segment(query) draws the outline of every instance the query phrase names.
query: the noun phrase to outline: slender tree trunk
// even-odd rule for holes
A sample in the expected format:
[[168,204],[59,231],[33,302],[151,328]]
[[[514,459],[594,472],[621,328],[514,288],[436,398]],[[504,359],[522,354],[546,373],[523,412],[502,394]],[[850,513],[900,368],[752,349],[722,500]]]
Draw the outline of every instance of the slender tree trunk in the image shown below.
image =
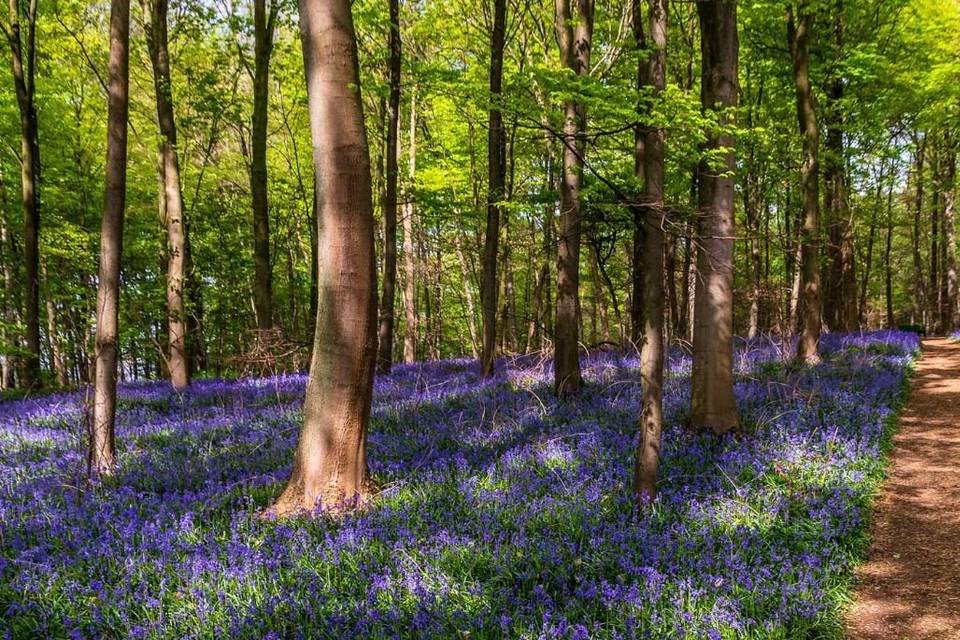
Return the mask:
[[[2,256],[2,267],[4,300],[3,317],[6,326],[15,327],[18,323],[18,303],[16,293],[14,260],[16,252],[8,226],[6,215],[6,191],[0,174],[0,256]],[[0,388],[5,389],[13,388],[15,384],[15,374],[17,366],[17,359],[11,355],[1,355],[0,360]],[[11,339],[17,345],[17,335],[8,336],[5,328],[0,335],[4,342]]]
[[664,331],[665,339],[669,342],[670,336],[675,335],[679,324],[679,309],[676,272],[678,236],[674,233],[666,233],[664,239],[665,246],[664,251],[664,277],[666,317]]
[[924,201],[924,191],[923,178],[925,147],[925,138],[921,138],[915,152],[914,171],[914,213],[912,247],[915,289],[916,293],[915,305],[920,314],[922,323],[927,330],[924,319],[925,311],[927,307],[925,297],[926,290],[920,246],[921,238],[921,223]]
[[[641,394],[640,435],[636,456],[634,476],[634,491],[636,503],[640,504],[655,497],[662,427],[662,400],[664,344],[664,228],[666,221],[666,211],[664,203],[664,129],[657,127],[647,127],[644,160],[645,169],[644,210],[646,221],[643,252],[644,296],[644,338],[641,350]],[[649,64],[649,78],[655,100],[659,98],[666,86],[667,0],[649,0],[650,49]]]
[[416,163],[416,131],[417,127],[416,88],[414,85],[411,95],[408,152],[409,185],[405,194],[402,223],[404,234],[403,246],[404,264],[404,297],[405,319],[404,346],[404,363],[413,363],[416,359],[418,320],[416,310],[416,249],[414,220],[416,211],[413,196],[413,187],[415,183]]
[[[830,319],[831,326],[844,331],[855,331],[858,327],[856,269],[852,212],[849,205],[843,130],[844,124],[841,108],[845,88],[843,78],[838,74],[832,79],[827,93],[829,98],[827,111],[829,122],[827,127],[824,181],[828,188],[826,203],[829,213],[830,235],[830,250],[832,265],[830,292],[825,298],[830,302],[824,314]],[[843,57],[843,0],[837,0],[833,15],[835,52],[838,60]]]
[[[36,51],[35,39],[36,33],[37,0],[27,0],[25,14],[21,15],[23,3],[17,0],[9,0],[10,21],[8,39],[12,55],[12,72],[20,119],[21,141],[21,174],[24,242],[23,251],[26,281],[25,311],[24,316],[26,349],[30,355],[25,357],[22,363],[22,385],[28,389],[39,387],[42,383],[40,372],[40,348],[39,255],[41,166],[35,93]],[[21,19],[25,20],[26,33],[24,42]]]
[[[734,199],[735,143],[732,134],[712,132],[708,137],[707,151],[723,150],[723,174],[705,162],[700,166],[697,273],[699,278],[695,304],[693,351],[691,424],[697,428],[708,428],[719,434],[737,426],[739,421],[733,390],[732,360],[733,316]],[[732,117],[729,112],[738,105],[738,43],[735,0],[704,0],[697,5],[702,34],[701,43],[702,64],[701,99],[703,109],[716,112],[719,125],[727,125]]]
[[927,294],[929,309],[928,313],[931,326],[935,332],[940,332],[940,281],[939,258],[940,254],[939,241],[940,187],[939,183],[940,173],[940,158],[934,143],[931,153],[933,157],[933,165],[931,169],[933,184],[931,203],[931,222],[929,259],[930,263],[930,274]]
[[944,219],[946,254],[946,307],[944,315],[945,330],[949,332],[960,327],[960,308],[958,308],[958,285],[957,278],[955,189],[956,165],[956,150],[952,136],[948,135],[945,140],[946,164],[944,175]]
[[[543,259],[535,285],[533,307],[528,326],[527,336],[526,351],[530,352],[543,347],[545,335],[544,309],[549,307],[549,303],[545,300],[547,292],[550,273],[552,242],[552,231],[555,208],[555,202],[552,198],[543,205],[543,218],[542,241]],[[554,166],[550,132],[546,132],[544,139],[544,181],[542,187],[544,194],[551,193],[554,187]],[[535,223],[531,218],[531,246],[535,246]]]
[[[311,268],[310,271],[310,291],[308,329],[310,337],[314,335],[316,327],[316,315],[318,303],[318,269],[317,208],[316,187],[317,181],[315,175],[313,181],[313,197],[309,217],[309,235]],[[312,345],[310,358],[312,359]]]
[[887,204],[887,228],[885,252],[885,287],[887,327],[894,328],[893,296],[892,287],[892,273],[893,269],[891,257],[891,253],[893,232],[893,219],[892,215],[893,195],[893,181],[888,185]]
[[[757,173],[756,143],[751,142],[747,162],[747,171],[744,178],[742,198],[750,237],[748,243],[751,264],[750,279],[751,289],[748,325],[748,338],[755,338],[760,330],[760,317],[762,274],[760,243],[759,203],[760,197]],[[746,73],[747,129],[754,129],[754,107],[761,103],[763,92],[762,83],[756,99],[752,95],[752,77],[749,66]]]
[[56,307],[49,292],[50,282],[44,265],[41,264],[41,273],[47,288],[46,300],[47,332],[51,362],[57,381],[58,386],[65,387],[69,384],[57,322]]
[[[639,206],[630,207],[633,225],[632,232],[630,319],[631,328],[630,341],[635,349],[640,349],[644,336],[643,268],[644,226],[644,209]],[[639,122],[634,127],[634,145],[633,149],[634,175],[638,185],[645,185],[645,161],[646,127]],[[647,51],[647,44],[643,24],[642,0],[632,0],[632,27],[635,47],[639,51]],[[639,56],[635,82],[638,96],[649,86],[650,63],[647,58]],[[641,100],[637,105],[638,119],[649,111],[645,102]]]
[[[579,359],[580,315],[579,282],[581,223],[581,190],[583,179],[584,136],[586,129],[586,116],[584,104],[572,99],[564,103],[563,150],[563,174],[561,182],[560,226],[557,267],[557,290],[554,363],[555,391],[561,397],[574,394],[580,389],[581,379]],[[589,75],[594,9],[593,0],[556,0],[556,28],[562,65],[580,76]]]
[[463,283],[464,293],[467,309],[467,314],[468,328],[471,340],[471,350],[473,357],[479,357],[480,352],[479,343],[480,342],[476,325],[476,306],[473,291],[473,278],[471,275],[470,269],[462,248],[462,242],[460,234],[456,233],[454,236],[455,247],[458,260],[461,270],[461,279]]
[[482,327],[481,376],[488,377],[493,374],[496,355],[496,331],[498,299],[497,265],[499,246],[501,207],[500,202],[504,199],[506,138],[499,101],[502,93],[503,59],[505,43],[506,0],[494,0],[494,16],[490,47],[489,86],[491,105],[489,112],[488,137],[488,192],[481,289]]
[[751,289],[748,330],[748,338],[755,338],[760,332],[760,312],[762,273],[760,245],[760,232],[759,217],[757,207],[757,198],[753,162],[750,162],[751,172],[745,177],[743,199],[748,228],[750,232],[749,247],[751,262],[750,280],[751,284]]
[[116,393],[119,344],[118,310],[125,201],[129,91],[129,0],[113,0],[111,4],[108,109],[108,129],[104,208],[101,228],[99,278],[97,300],[95,389],[88,458],[88,473],[93,477],[113,474],[116,462],[114,428],[116,409]]
[[811,364],[819,361],[817,349],[821,331],[821,314],[820,277],[818,265],[819,190],[818,131],[809,76],[809,38],[814,18],[805,0],[801,0],[797,9],[797,18],[795,22],[792,6],[787,9],[788,39],[793,61],[799,129],[803,140],[803,161],[801,171],[803,214],[801,237],[802,299],[803,324],[796,355],[798,360]]
[[272,510],[282,517],[321,507],[337,510],[369,494],[365,449],[377,347],[377,312],[371,172],[363,116],[356,40],[349,0],[300,0],[300,24],[307,85],[317,191],[320,291],[312,360],[304,407],[304,414],[291,476]]
[[278,0],[272,0],[268,12],[265,0],[254,0],[254,70],[253,83],[254,101],[251,128],[251,156],[250,179],[254,226],[254,258],[255,274],[253,291],[257,326],[258,330],[270,330],[273,326],[272,267],[270,257],[270,230],[267,191],[268,178],[266,160],[269,98],[269,67],[273,46],[275,26],[279,5]]
[[398,133],[400,101],[401,67],[402,60],[400,30],[399,0],[389,0],[390,25],[389,44],[389,95],[387,103],[387,126],[385,146],[386,182],[383,205],[384,227],[384,256],[382,298],[380,308],[378,369],[383,373],[389,373],[393,363],[395,293],[397,274],[397,217]]
[[877,179],[875,202],[872,215],[871,213],[866,256],[864,262],[864,272],[861,279],[859,299],[858,316],[858,325],[862,327],[865,325],[869,281],[872,269],[873,255],[873,250],[877,226],[877,218],[881,203],[885,167],[881,163]]
[[169,349],[168,360],[171,384],[177,389],[189,386],[191,369],[187,344],[187,314],[184,294],[187,264],[187,240],[177,144],[168,49],[167,22],[168,0],[147,0],[144,11],[150,16],[147,40],[153,70],[158,122],[161,136],[160,158],[163,189],[162,195],[163,215],[168,234],[167,296]]

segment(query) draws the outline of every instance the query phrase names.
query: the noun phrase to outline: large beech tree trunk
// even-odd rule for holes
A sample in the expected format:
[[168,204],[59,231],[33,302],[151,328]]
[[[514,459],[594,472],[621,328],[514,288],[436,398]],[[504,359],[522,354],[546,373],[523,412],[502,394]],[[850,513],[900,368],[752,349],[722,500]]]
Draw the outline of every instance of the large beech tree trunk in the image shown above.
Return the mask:
[[129,103],[129,0],[113,0],[111,4],[108,102],[108,129],[104,208],[101,230],[96,322],[96,356],[94,402],[88,456],[88,474],[93,477],[113,474],[116,459],[114,433],[118,355],[118,310],[126,181],[128,111]]
[[[737,426],[739,422],[733,390],[732,362],[733,314],[734,184],[735,160],[733,135],[714,131],[709,134],[706,151],[724,149],[723,166],[718,169],[705,161],[701,164],[699,176],[697,282],[694,318],[691,425],[698,428],[709,428],[719,434]],[[714,111],[721,126],[729,124],[738,98],[738,43],[735,0],[704,0],[697,5],[701,31],[702,76],[701,81],[701,101],[704,110]]]
[[191,370],[187,345],[187,315],[184,292],[186,280],[188,243],[185,221],[173,104],[168,47],[167,24],[168,0],[147,0],[144,11],[149,14],[149,27],[147,31],[147,40],[153,71],[158,123],[161,136],[160,160],[161,164],[163,218],[168,234],[168,249],[167,293],[169,351],[168,362],[171,383],[176,389],[189,386]]
[[281,517],[312,510],[318,506],[338,510],[368,494],[365,448],[377,347],[377,312],[371,172],[361,99],[357,45],[349,0],[301,0],[299,5],[301,36],[307,82],[314,165],[317,178],[318,271],[319,295],[313,353],[301,427],[292,474],[272,510]]
[[397,274],[397,232],[398,134],[400,99],[401,67],[402,60],[400,30],[399,0],[389,0],[390,23],[389,46],[389,95],[387,103],[387,125],[385,147],[386,180],[383,204],[384,228],[384,256],[382,298],[380,308],[378,369],[384,373],[389,373],[393,363],[395,294]]
[[[560,224],[558,240],[556,315],[554,360],[555,390],[560,397],[577,393],[581,384],[579,356],[580,313],[579,282],[581,226],[581,190],[583,179],[584,136],[586,129],[586,115],[584,105],[573,99],[564,102],[563,149],[563,173],[560,183]],[[594,9],[593,0],[556,0],[556,29],[562,65],[580,76],[589,75]]]
[[[29,355],[22,359],[22,386],[28,389],[41,386],[40,365],[39,240],[40,226],[40,197],[41,167],[38,131],[38,121],[35,100],[37,0],[29,0],[24,15],[20,15],[22,2],[11,0],[9,30],[7,34],[12,56],[12,72],[20,119],[21,141],[21,175],[24,243],[23,250],[26,282],[25,311],[25,345]],[[26,34],[22,34],[21,19],[25,20]]]
[[[666,218],[664,199],[664,129],[656,127],[647,127],[645,133],[644,155],[645,179],[643,204],[645,219],[643,254],[643,282],[644,331],[640,364],[641,387],[640,437],[636,454],[634,476],[634,491],[636,502],[642,503],[655,497],[662,427],[662,400],[664,345],[664,229]],[[666,78],[667,0],[649,0],[650,55],[648,77],[655,99],[665,90]]]
[[821,297],[818,258],[819,197],[818,130],[809,77],[809,39],[814,17],[805,1],[800,1],[795,20],[792,6],[787,8],[788,43],[792,54],[799,130],[802,137],[803,159],[801,170],[803,221],[800,233],[802,313],[802,327],[796,354],[798,360],[809,363],[816,363],[819,359],[817,348],[821,332]]
[[253,79],[254,101],[251,128],[251,156],[250,179],[254,226],[254,260],[255,272],[253,292],[257,326],[258,330],[270,330],[273,326],[273,299],[270,248],[269,210],[267,195],[267,169],[266,160],[269,93],[269,65],[273,47],[274,33],[279,4],[278,0],[273,0],[268,13],[265,0],[254,0],[254,75]]
[[505,43],[506,0],[494,0],[494,17],[490,48],[489,85],[491,104],[489,111],[488,136],[488,189],[486,225],[481,286],[482,330],[482,346],[480,364],[482,377],[487,377],[493,374],[496,353],[496,332],[498,301],[497,263],[498,257],[501,213],[500,204],[504,197],[505,180],[506,136],[499,101],[502,92],[503,58]]

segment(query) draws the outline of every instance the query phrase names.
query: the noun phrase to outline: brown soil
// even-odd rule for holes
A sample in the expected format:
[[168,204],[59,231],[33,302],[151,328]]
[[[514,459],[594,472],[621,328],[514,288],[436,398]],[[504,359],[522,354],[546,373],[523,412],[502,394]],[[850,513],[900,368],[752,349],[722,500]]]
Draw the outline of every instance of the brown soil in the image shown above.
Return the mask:
[[894,640],[909,639],[960,640],[960,345],[943,338],[923,340],[923,353],[894,445],[889,476],[877,502],[868,562],[857,571],[858,583],[854,604],[847,618],[848,637],[852,640]]

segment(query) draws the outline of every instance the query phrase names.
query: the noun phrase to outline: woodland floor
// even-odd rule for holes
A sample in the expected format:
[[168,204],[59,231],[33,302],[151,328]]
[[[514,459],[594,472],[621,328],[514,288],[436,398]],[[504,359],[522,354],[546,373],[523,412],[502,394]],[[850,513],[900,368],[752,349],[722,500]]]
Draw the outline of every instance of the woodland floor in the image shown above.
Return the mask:
[[855,603],[847,621],[849,639],[854,640],[895,640],[921,638],[935,640],[960,640],[960,563],[958,557],[960,538],[960,345],[947,338],[923,340],[923,354],[918,364],[909,399],[902,415],[900,430],[895,437],[889,475],[877,503],[868,561],[856,572],[860,582],[856,590]]

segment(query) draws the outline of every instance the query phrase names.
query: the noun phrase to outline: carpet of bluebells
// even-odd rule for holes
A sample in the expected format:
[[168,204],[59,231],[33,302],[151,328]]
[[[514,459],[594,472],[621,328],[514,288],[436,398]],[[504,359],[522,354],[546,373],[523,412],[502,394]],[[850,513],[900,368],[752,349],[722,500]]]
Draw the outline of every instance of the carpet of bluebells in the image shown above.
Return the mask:
[[736,392],[744,427],[720,439],[683,427],[689,400],[690,356],[671,352],[667,372],[661,493],[643,513],[633,510],[629,489],[639,396],[637,355],[606,351],[584,358],[586,388],[576,401],[559,402],[550,394],[551,363],[532,355],[504,362],[495,380],[479,381],[473,361],[453,360],[401,366],[376,381],[368,460],[379,491],[371,505],[338,521],[323,517],[276,523],[258,518],[285,481],[297,435],[305,376],[199,381],[185,394],[158,383],[123,385],[118,418],[119,474],[93,488],[83,483],[83,390],[0,403],[0,638],[678,638],[711,639],[836,637],[851,568],[862,553],[871,498],[882,475],[884,455],[918,342],[913,333],[881,332],[824,336],[822,364],[805,368],[788,362],[789,346],[770,339],[737,345]]

